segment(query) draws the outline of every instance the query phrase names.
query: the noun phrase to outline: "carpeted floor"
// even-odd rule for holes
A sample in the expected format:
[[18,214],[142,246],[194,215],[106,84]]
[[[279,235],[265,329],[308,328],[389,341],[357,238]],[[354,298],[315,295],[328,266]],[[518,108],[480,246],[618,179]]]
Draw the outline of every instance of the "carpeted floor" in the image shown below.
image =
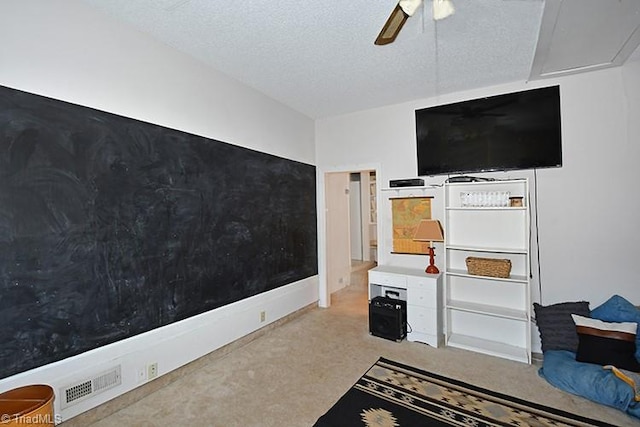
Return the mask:
[[[163,426],[170,425],[290,427],[312,426],[360,377],[380,356],[411,366],[526,400],[621,426],[639,426],[637,422],[623,413],[568,394],[554,388],[537,375],[537,367],[452,348],[434,348],[418,343],[390,341],[368,335],[366,271],[361,271],[352,278],[352,285],[333,295],[331,309],[314,308],[232,351],[215,352],[201,360],[197,369],[193,369],[157,390],[134,402],[131,396],[120,398],[106,408],[98,408],[84,415],[63,423],[63,427],[91,425],[95,427],[124,426]],[[123,406],[120,410],[93,423],[118,405]]]

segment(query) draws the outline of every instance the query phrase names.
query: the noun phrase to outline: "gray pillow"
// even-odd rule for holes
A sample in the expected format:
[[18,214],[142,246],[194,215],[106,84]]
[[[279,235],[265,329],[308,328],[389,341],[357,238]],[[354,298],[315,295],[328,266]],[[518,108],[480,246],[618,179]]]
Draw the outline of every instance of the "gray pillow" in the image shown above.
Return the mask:
[[567,302],[559,303],[547,306],[543,306],[537,303],[533,304],[536,322],[540,335],[543,353],[549,350],[567,350],[575,353],[578,348],[579,339],[571,314],[576,314],[585,317],[590,317],[589,302],[583,301],[577,302]]

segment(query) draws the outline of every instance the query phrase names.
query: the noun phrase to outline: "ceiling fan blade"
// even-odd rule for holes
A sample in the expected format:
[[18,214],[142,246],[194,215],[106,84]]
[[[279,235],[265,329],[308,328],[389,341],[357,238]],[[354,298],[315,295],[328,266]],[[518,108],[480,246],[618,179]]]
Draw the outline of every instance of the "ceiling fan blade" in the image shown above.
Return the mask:
[[376,45],[385,45],[394,41],[409,16],[403,10],[398,3],[395,8],[394,8],[379,34],[374,43]]
[[[395,40],[406,21],[411,16],[413,16],[416,11],[422,4],[424,0],[399,0],[375,41],[374,44],[379,45],[383,45],[391,43]],[[451,0],[432,0],[433,16],[433,20],[441,20],[453,14],[455,9]]]
[[415,14],[416,10],[422,5],[423,0],[399,0],[398,3],[387,20],[376,40],[373,44],[380,45],[387,44],[393,42],[396,38],[407,19]]

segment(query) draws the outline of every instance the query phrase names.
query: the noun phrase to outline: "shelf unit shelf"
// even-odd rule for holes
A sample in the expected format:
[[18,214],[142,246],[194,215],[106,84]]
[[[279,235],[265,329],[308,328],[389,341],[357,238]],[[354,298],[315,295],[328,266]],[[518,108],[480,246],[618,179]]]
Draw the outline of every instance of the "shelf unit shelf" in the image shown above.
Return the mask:
[[482,339],[472,336],[454,333],[450,335],[447,340],[447,345],[452,347],[481,352],[485,354],[525,363],[530,363],[530,350],[526,348],[510,345],[495,341]]
[[447,272],[450,276],[466,277],[481,280],[490,280],[504,282],[511,282],[515,283],[528,284],[529,280],[527,277],[518,275],[511,275],[507,278],[495,277],[475,275],[468,274],[466,270],[449,269]]
[[[445,340],[447,345],[531,364],[530,314],[529,194],[527,179],[511,180],[445,184],[445,219],[446,240],[444,249],[445,265],[444,277],[445,289]],[[481,257],[495,259],[508,259],[512,264],[511,274],[506,278],[483,276],[469,274],[465,261],[467,257]],[[507,192],[512,196],[522,198],[522,206],[515,207],[495,206],[462,206],[462,199],[470,192]]]
[[450,211],[509,211],[513,212],[520,211],[526,211],[527,207],[490,206],[479,206],[475,207],[446,207],[445,210]]
[[424,191],[429,190],[433,190],[438,188],[442,186],[440,185],[427,185],[425,186],[417,186],[395,187],[389,187],[381,188],[380,191],[385,192],[405,192],[413,190]]
[[476,303],[463,301],[449,300],[447,304],[448,308],[452,310],[457,310],[486,315],[493,316],[522,321],[529,321],[528,313],[524,310],[511,309],[499,306]]
[[495,247],[479,246],[457,245],[447,245],[444,249],[462,251],[475,252],[499,253],[516,254],[527,254],[528,250],[524,248],[507,248]]

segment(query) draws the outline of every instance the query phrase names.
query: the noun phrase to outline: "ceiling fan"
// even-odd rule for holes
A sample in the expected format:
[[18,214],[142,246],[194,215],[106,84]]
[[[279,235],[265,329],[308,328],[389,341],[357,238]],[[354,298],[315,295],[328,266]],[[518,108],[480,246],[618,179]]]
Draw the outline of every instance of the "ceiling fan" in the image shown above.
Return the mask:
[[[393,42],[396,38],[407,19],[415,13],[418,8],[422,5],[423,0],[399,0],[398,3],[391,13],[374,43],[377,45],[384,45]],[[453,14],[455,10],[451,0],[432,0],[433,4],[433,19],[438,20],[443,19]]]

